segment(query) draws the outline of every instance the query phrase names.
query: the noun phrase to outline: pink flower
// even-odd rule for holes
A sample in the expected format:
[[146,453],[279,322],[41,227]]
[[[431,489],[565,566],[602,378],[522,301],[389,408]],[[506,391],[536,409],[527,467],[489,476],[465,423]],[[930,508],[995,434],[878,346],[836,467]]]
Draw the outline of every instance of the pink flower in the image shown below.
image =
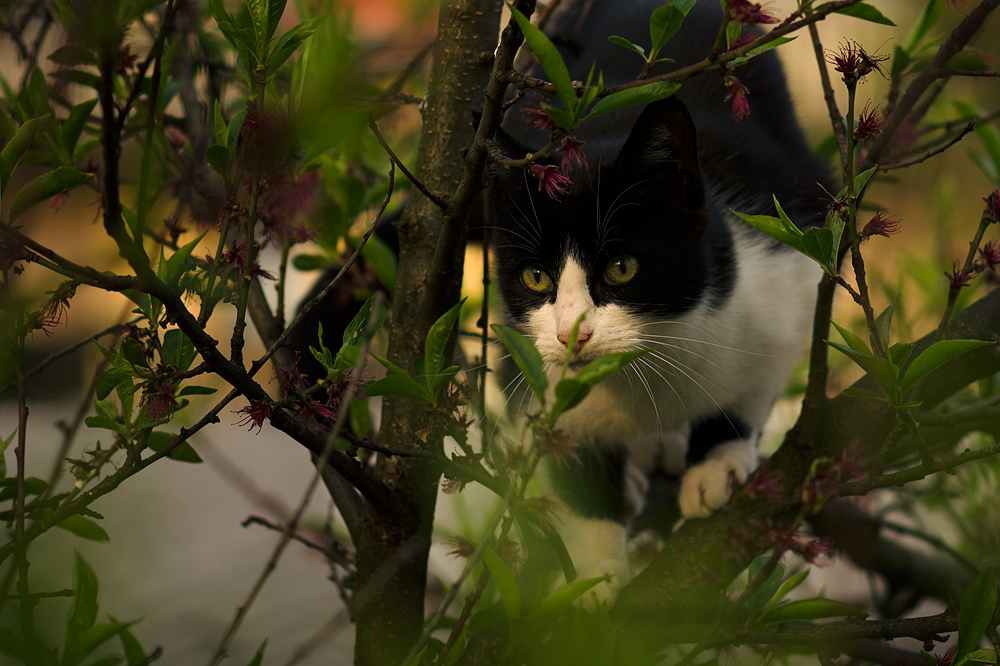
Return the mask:
[[986,245],[979,249],[979,259],[992,269],[996,269],[999,264],[1000,266],[1000,245],[995,245],[993,241],[989,241]]
[[743,488],[743,493],[749,498],[777,499],[782,495],[781,476],[780,472],[774,470],[770,470],[766,461],[750,478]]
[[528,126],[534,129],[547,131],[551,133],[558,130],[558,126],[545,111],[539,98],[534,103],[524,107],[522,112]]
[[250,400],[249,405],[237,411],[237,414],[243,414],[243,418],[236,423],[240,426],[249,426],[249,431],[256,427],[259,435],[264,421],[270,417],[273,405],[262,401]]
[[456,536],[446,541],[446,543],[455,549],[446,553],[449,556],[455,556],[464,558],[468,558],[472,556],[476,549],[472,543],[466,539],[460,536]]
[[[247,259],[247,243],[245,240],[238,243],[234,240],[230,249],[224,253],[223,258],[235,266],[240,275],[246,273]],[[255,261],[252,266],[250,271],[250,275],[260,277],[266,279],[275,279],[274,275],[260,267],[259,263]]]
[[747,97],[750,93],[748,89],[734,76],[730,74],[726,74],[724,81],[728,94],[723,101],[733,100],[732,107],[732,116],[735,121],[740,121],[748,117],[750,113],[750,107]]
[[772,24],[778,22],[778,18],[773,15],[770,10],[766,10],[758,3],[751,2],[748,0],[728,0],[726,8],[732,20],[743,25],[758,24]]
[[567,193],[566,187],[572,183],[570,179],[559,172],[559,167],[552,165],[548,165],[532,164],[528,169],[531,174],[539,180],[539,192],[543,189],[550,198],[557,200],[561,196]]
[[982,198],[991,217],[993,222],[1000,222],[1000,188],[992,192],[988,195]]
[[584,169],[588,166],[585,154],[579,149],[586,144],[578,140],[571,135],[567,135],[563,140],[559,150],[563,153],[561,164],[561,171],[566,172],[570,172],[574,163]]
[[870,137],[881,133],[884,128],[888,125],[888,119],[876,105],[874,108],[869,109],[869,101],[865,106],[859,117],[858,124],[854,131],[854,138],[856,142],[861,142]]
[[884,77],[885,73],[880,63],[884,62],[890,56],[882,55],[868,54],[858,42],[853,41],[841,43],[837,53],[828,50],[827,61],[834,65],[835,70],[842,73],[845,83],[852,86],[873,71],[878,73]]
[[170,418],[175,409],[179,406],[174,396],[174,386],[169,380],[157,385],[157,381],[154,379],[149,381],[143,389],[143,395],[140,404],[144,406],[146,415],[154,422]]
[[[810,564],[822,567],[830,564],[829,557],[836,550],[830,540],[823,538],[818,539],[806,540],[797,540],[792,549]],[[818,559],[822,557],[828,558],[822,561]]]
[[862,230],[860,235],[862,240],[867,239],[875,235],[883,236],[887,238],[899,231],[901,225],[900,220],[884,211],[878,211],[865,226]]
[[945,270],[944,275],[949,278],[950,284],[950,289],[953,291],[957,291],[968,285],[974,276],[974,271],[959,270],[957,260],[953,264],[953,271],[949,273]]

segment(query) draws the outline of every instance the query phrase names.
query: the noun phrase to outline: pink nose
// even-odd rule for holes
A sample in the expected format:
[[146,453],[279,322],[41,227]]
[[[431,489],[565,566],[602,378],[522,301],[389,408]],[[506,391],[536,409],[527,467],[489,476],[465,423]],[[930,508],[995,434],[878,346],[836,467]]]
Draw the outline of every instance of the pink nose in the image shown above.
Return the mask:
[[[589,339],[591,334],[589,330],[585,330],[582,326],[578,332],[577,337],[573,351],[578,354]],[[557,337],[564,347],[568,347],[569,340],[570,336],[570,332],[559,332]]]

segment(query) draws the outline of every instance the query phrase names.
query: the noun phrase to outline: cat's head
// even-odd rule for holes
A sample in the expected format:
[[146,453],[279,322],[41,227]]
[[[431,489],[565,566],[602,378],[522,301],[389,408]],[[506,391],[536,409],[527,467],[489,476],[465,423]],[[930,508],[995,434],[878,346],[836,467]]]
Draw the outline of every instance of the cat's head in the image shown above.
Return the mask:
[[[639,347],[638,328],[645,322],[676,317],[696,306],[703,297],[709,270],[706,243],[708,216],[705,207],[705,191],[699,168],[695,127],[684,105],[673,97],[647,105],[630,129],[591,139],[605,154],[588,154],[588,167],[567,175],[573,180],[568,193],[556,201],[539,190],[538,180],[523,170],[491,166],[490,189],[496,212],[496,224],[492,237],[498,281],[510,322],[534,339],[545,360],[559,363],[565,356],[570,330],[583,314],[574,361],[582,364],[602,355]],[[523,157],[529,150],[501,130],[496,140],[502,152],[513,158]]]

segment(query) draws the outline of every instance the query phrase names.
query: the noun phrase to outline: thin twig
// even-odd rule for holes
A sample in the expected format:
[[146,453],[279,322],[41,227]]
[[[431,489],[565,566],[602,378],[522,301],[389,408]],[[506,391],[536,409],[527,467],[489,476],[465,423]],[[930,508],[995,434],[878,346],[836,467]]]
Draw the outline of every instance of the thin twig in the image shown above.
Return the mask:
[[396,165],[418,190],[443,211],[447,212],[449,207],[448,203],[433,193],[419,180],[411,173],[405,165],[392,150],[387,143],[378,128],[372,115],[369,113],[369,127],[376,137],[382,147],[390,157],[392,163]]
[[942,146],[934,150],[928,152],[920,158],[904,162],[899,162],[884,166],[879,166],[878,170],[882,172],[886,172],[891,170],[905,168],[919,164],[945,151],[962,140],[968,134],[973,131],[976,123],[975,121],[970,121],[963,129],[960,134],[953,138]]
[[[296,533],[291,535],[291,539],[311,549],[321,553],[330,560],[345,568],[351,566],[342,552],[315,543],[310,540],[303,537]],[[254,524],[262,526],[273,531],[283,532],[287,529],[284,526],[276,525],[262,516],[250,515],[240,525],[245,528]]]

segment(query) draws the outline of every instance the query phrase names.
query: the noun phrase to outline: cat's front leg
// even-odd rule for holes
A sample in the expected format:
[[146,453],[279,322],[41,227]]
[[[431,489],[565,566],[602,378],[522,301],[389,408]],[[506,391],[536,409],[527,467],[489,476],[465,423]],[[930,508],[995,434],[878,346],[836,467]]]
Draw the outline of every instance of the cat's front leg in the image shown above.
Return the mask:
[[758,461],[756,447],[759,431],[750,434],[744,439],[730,441],[716,446],[709,450],[702,461],[689,468],[682,478],[679,500],[682,515],[686,518],[704,518],[725,505],[731,495],[734,482],[742,485],[757,466]]

